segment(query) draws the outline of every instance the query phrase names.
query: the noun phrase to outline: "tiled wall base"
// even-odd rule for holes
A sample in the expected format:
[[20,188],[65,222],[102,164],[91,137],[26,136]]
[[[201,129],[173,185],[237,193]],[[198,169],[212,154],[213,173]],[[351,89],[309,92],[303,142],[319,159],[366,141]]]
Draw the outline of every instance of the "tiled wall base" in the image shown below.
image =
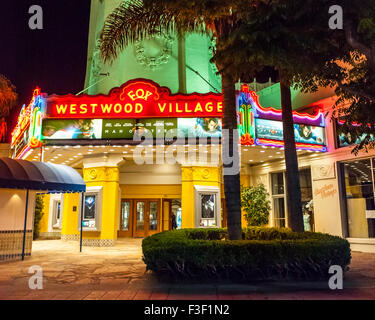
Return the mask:
[[[11,260],[20,260],[22,256],[23,234],[23,230],[0,230],[0,261]],[[32,230],[26,230],[25,252],[25,256],[30,256],[31,254],[32,242],[33,234]]]
[[[98,247],[111,247],[115,245],[115,239],[87,239],[83,238],[82,243],[83,246]],[[75,241],[79,241],[80,239],[80,234],[64,235],[65,234],[61,235],[61,240],[66,241],[70,241],[74,240]]]
[[83,246],[98,247],[111,247],[115,245],[115,240],[113,239],[83,239],[82,244]]
[[40,232],[38,238],[39,239],[61,239],[61,233],[59,232]]
[[78,241],[80,239],[80,235],[78,234],[62,234],[61,236],[61,240],[64,241],[71,241],[73,240]]

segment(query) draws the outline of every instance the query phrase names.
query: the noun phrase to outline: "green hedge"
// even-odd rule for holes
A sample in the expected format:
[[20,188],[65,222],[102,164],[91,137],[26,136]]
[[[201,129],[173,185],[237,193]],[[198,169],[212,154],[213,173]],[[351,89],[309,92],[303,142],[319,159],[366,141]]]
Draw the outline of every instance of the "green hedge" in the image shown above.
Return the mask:
[[227,279],[234,281],[269,279],[269,280],[284,279],[321,279],[329,277],[328,270],[331,265],[340,265],[346,271],[351,259],[350,247],[347,240],[326,234],[308,232],[296,233],[284,228],[280,229],[276,228],[252,227],[243,230],[243,240],[235,241],[227,241],[227,229],[186,229],[162,232],[144,239],[142,243],[143,259],[148,269],[154,272],[158,276],[167,276],[173,279],[185,278],[198,280],[209,279]]

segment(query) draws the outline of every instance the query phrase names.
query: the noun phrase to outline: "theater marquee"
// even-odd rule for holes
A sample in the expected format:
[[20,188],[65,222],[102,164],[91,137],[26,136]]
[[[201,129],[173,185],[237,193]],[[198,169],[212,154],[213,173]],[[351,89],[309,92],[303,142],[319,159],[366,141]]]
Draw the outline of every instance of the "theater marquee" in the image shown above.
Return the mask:
[[130,118],[154,118],[173,117],[177,118],[186,117],[222,117],[222,95],[214,93],[200,94],[196,93],[192,94],[171,94],[169,88],[160,86],[156,83],[152,81],[144,79],[136,79],[127,82],[118,88],[113,88],[108,95],[99,94],[97,95],[89,95],[85,94],[77,96],[71,94],[62,96],[54,95],[49,96],[46,100],[47,109],[46,116],[48,118],[104,119],[109,118],[113,119]]

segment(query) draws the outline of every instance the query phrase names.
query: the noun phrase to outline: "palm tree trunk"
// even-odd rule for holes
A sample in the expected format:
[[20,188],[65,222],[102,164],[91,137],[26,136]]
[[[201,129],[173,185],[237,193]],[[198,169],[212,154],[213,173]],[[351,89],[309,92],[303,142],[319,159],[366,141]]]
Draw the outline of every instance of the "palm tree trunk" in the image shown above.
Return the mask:
[[283,126],[284,146],[284,150],[286,167],[287,205],[288,222],[289,226],[293,231],[300,232],[304,232],[301,198],[300,182],[299,175],[297,154],[295,144],[294,126],[293,119],[291,97],[290,84],[288,80],[283,76],[282,72],[279,72],[280,80],[282,115]]
[[[238,132],[233,130],[237,129],[237,120],[235,90],[235,82],[232,76],[224,72],[222,75],[223,101],[224,114],[223,121],[223,129],[227,131],[230,134],[223,134],[222,143],[222,147],[224,174],[224,189],[227,214],[227,223],[229,239],[232,240],[238,240],[242,239],[241,216],[240,187],[240,176],[239,172],[231,172],[230,168],[240,168],[239,156],[232,156],[234,155],[238,155],[238,134],[235,138],[234,135]],[[229,146],[229,156],[233,158],[231,163],[226,163],[225,159],[228,155],[228,154],[224,155],[224,146]]]

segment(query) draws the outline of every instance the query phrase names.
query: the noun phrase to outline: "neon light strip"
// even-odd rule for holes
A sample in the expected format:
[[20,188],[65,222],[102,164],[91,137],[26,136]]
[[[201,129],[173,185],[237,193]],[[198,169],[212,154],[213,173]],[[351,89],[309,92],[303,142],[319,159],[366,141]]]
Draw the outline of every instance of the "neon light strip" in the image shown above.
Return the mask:
[[24,155],[31,149],[29,145],[26,145],[22,150],[16,157],[16,159],[23,159]]
[[[306,150],[316,151],[325,152],[327,151],[326,146],[301,143],[296,142],[296,148]],[[255,141],[256,146],[257,145],[271,146],[278,147],[284,147],[284,142],[282,141],[274,140],[259,138]]]
[[[250,91],[246,88],[242,87],[242,92],[251,96],[252,106],[255,110],[254,109],[257,118],[273,119],[282,120],[282,111],[271,107],[265,108],[260,105],[258,95],[254,91]],[[296,111],[293,111],[293,120],[296,122],[300,122],[306,124],[310,124],[312,125],[325,127],[324,114],[319,109],[316,114],[312,115],[307,113],[300,113]]]

